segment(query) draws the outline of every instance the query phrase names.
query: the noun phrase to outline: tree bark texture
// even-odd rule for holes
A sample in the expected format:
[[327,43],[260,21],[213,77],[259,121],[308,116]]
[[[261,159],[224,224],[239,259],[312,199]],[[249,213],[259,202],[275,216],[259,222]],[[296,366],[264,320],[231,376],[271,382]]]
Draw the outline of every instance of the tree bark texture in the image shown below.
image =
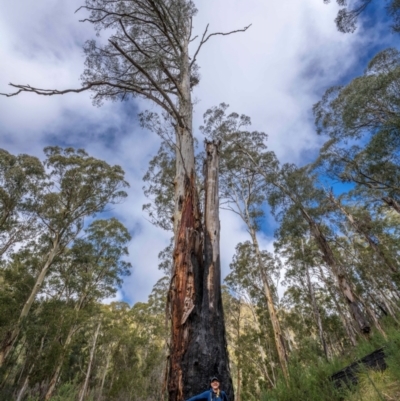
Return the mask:
[[204,235],[204,264],[202,288],[201,318],[194,334],[193,340],[190,344],[187,353],[187,373],[188,383],[193,383],[185,389],[184,394],[189,396],[205,390],[210,385],[210,377],[216,375],[221,379],[221,386],[228,396],[229,400],[233,400],[233,387],[231,378],[226,338],[221,289],[220,240],[219,195],[218,177],[219,173],[219,163],[218,144],[210,141],[206,146],[205,179]]
[[[207,156],[205,174],[205,207],[204,230],[201,224],[194,178],[186,183],[190,186],[183,204],[175,254],[174,275],[170,292],[172,317],[172,337],[170,361],[169,396],[171,401],[181,401],[203,391],[209,387],[211,375],[220,376],[221,384],[229,399],[233,401],[233,390],[228,357],[221,291],[220,253],[219,244],[220,233],[218,177],[219,164],[218,155],[218,144],[208,143],[205,148]],[[191,176],[194,177],[194,164]]]
[[[171,336],[168,385],[169,401],[181,401],[201,391],[209,385],[210,375],[215,374],[221,375],[225,389],[232,400],[233,390],[226,347],[225,332],[221,299],[219,255],[219,220],[213,225],[218,224],[218,230],[214,235],[218,237],[218,252],[212,254],[213,262],[204,261],[203,248],[204,237],[209,241],[203,230],[196,183],[194,148],[192,129],[192,107],[190,77],[189,38],[182,45],[179,103],[178,108],[180,118],[176,125],[176,159],[174,227],[174,264],[169,295],[169,301],[171,312]],[[217,186],[210,190],[218,197],[218,180],[214,178],[214,182],[209,185]],[[218,173],[218,157],[214,164],[214,175]],[[219,203],[209,199],[217,210]],[[217,155],[217,148],[213,154]],[[209,232],[206,226],[205,233]]]
[[[176,124],[176,171],[175,184],[174,238],[175,242],[174,253],[174,263],[169,296],[169,302],[171,310],[171,335],[168,385],[169,401],[183,401],[187,396],[186,391],[197,384],[192,377],[186,377],[188,370],[188,347],[194,337],[194,332],[200,324],[202,291],[203,263],[202,231],[201,218],[196,183],[193,136],[192,135],[192,108],[190,88],[190,79],[189,58],[187,54],[182,56],[181,96],[179,100],[179,112],[182,117],[181,122]],[[182,48],[188,50],[188,43]]]

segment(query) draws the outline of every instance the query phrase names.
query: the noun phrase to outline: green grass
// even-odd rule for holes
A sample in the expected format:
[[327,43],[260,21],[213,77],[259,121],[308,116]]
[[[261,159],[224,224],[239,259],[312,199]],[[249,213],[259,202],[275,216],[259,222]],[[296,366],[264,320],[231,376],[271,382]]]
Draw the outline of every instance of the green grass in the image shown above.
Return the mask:
[[[356,348],[351,349],[346,355],[334,358],[328,362],[322,358],[313,358],[312,354],[303,349],[301,354],[292,354],[289,363],[289,371],[290,377],[287,384],[283,378],[279,379],[276,387],[264,392],[261,401],[300,401],[304,400],[311,401],[385,401],[400,400],[400,330],[398,326],[388,320],[385,324],[386,339],[380,332],[373,332],[369,338],[361,338]],[[377,372],[370,370],[362,370],[359,375],[359,384],[351,388],[335,389],[329,378],[333,374],[366,355],[384,346],[388,368],[385,372]]]

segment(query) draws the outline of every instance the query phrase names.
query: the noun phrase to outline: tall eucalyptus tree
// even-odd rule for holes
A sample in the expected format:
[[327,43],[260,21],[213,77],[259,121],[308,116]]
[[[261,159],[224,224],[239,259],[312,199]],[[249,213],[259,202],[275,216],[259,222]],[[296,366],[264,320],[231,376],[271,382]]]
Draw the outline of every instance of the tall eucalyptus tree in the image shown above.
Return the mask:
[[[197,286],[202,280],[203,270],[202,266],[203,250],[201,244],[202,228],[197,189],[192,124],[193,107],[191,97],[191,90],[199,81],[197,57],[203,46],[213,37],[247,30],[248,26],[238,31],[208,33],[208,26],[199,38],[196,50],[190,56],[189,45],[198,38],[192,34],[193,19],[197,11],[194,2],[190,0],[87,0],[81,8],[90,14],[83,21],[93,24],[97,32],[106,31],[111,33],[106,45],[99,45],[93,40],[87,42],[84,48],[86,55],[86,68],[82,76],[82,87],[77,89],[53,90],[36,88],[29,85],[10,84],[18,90],[7,97],[24,92],[33,92],[40,95],[55,95],[92,90],[94,103],[99,104],[105,100],[122,100],[137,96],[150,100],[161,108],[172,121],[175,131],[175,163],[173,224],[175,241],[173,278],[171,284],[170,299],[172,324],[169,387],[170,400],[181,400],[199,389],[199,373],[196,369],[196,357],[187,352],[190,343],[195,340],[194,321],[196,317],[195,305],[201,305],[202,285]],[[196,288],[190,283],[196,283]]]
[[[341,7],[338,12],[335,22],[338,30],[344,33],[351,33],[355,31],[357,27],[357,21],[363,13],[367,11],[372,5],[380,3],[378,1],[370,0],[356,0],[348,3],[346,0],[336,0],[337,4]],[[400,32],[400,2],[397,0],[386,0],[385,4],[387,13],[393,20],[391,27],[394,32]],[[330,3],[331,0],[323,0],[325,4]]]
[[319,159],[316,164],[323,169],[324,173],[343,182],[355,184],[354,194],[374,205],[384,205],[400,213],[400,176],[399,172],[400,158],[400,52],[392,48],[378,53],[369,63],[363,75],[352,80],[348,85],[329,88],[322,98],[314,107],[315,120],[318,134],[328,136],[329,140],[321,149]]
[[101,211],[109,204],[117,203],[127,195],[123,189],[128,185],[124,178],[124,171],[118,166],[111,166],[100,160],[91,157],[82,150],[76,151],[72,148],[62,149],[58,147],[47,147],[45,151],[47,158],[43,164],[49,169],[48,179],[40,194],[29,202],[27,208],[36,215],[43,227],[41,242],[44,249],[39,265],[37,276],[28,296],[19,314],[19,318],[13,330],[10,330],[2,341],[0,351],[0,366],[4,361],[12,349],[21,329],[21,325],[28,315],[37,296],[40,291],[52,265],[56,258],[65,252],[68,245],[74,241],[82,229],[85,218],[92,216]]
[[22,155],[15,156],[3,149],[0,149],[0,256],[7,252],[16,243],[31,238],[37,225],[37,222],[34,215],[27,210],[27,203],[31,200],[39,193],[45,177],[43,165],[36,157],[22,154]]
[[280,365],[284,376],[288,378],[287,361],[287,354],[274,300],[274,295],[271,289],[268,266],[263,259],[257,236],[259,229],[259,222],[264,213],[262,209],[266,202],[265,189],[265,184],[262,176],[251,168],[251,161],[235,146],[239,142],[256,158],[261,155],[272,164],[276,164],[277,160],[273,152],[267,152],[265,142],[267,137],[264,133],[247,131],[246,129],[250,124],[250,119],[246,116],[240,116],[234,112],[228,116],[226,112],[228,105],[222,104],[207,111],[205,115],[205,124],[202,129],[205,135],[221,142],[220,150],[221,154],[221,196],[223,207],[239,215],[245,224],[250,235],[258,262],[258,272],[262,279],[263,291],[266,298],[271,324],[273,328],[276,349]]

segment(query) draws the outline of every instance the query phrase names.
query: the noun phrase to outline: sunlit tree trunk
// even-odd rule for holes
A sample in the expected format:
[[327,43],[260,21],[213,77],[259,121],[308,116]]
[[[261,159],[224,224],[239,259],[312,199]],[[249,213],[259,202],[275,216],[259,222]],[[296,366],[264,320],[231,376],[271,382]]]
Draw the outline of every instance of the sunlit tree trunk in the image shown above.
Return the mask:
[[97,398],[98,401],[102,400],[102,396],[106,378],[108,371],[109,366],[111,358],[111,350],[110,350],[107,355],[106,362],[103,372],[100,386]]
[[315,320],[317,324],[320,339],[324,354],[327,360],[329,359],[327,345],[325,340],[322,322],[319,310],[316,302],[314,289],[311,280],[309,271],[307,265],[306,267],[306,271],[307,283],[311,301],[312,306]]
[[260,273],[263,285],[263,290],[267,303],[269,315],[273,330],[276,349],[278,356],[279,361],[284,377],[288,380],[287,354],[283,336],[280,325],[277,315],[274,303],[273,296],[268,280],[261,254],[255,230],[251,227],[250,233],[255,250]]
[[[18,394],[16,401],[22,401],[25,395],[26,390],[28,389],[30,376],[31,376],[35,367],[35,362],[33,362],[29,369],[29,370],[24,380],[24,382]],[[44,342],[46,337],[47,332],[46,330],[46,334],[42,336],[41,343],[36,359],[38,359],[41,355],[44,346]]]
[[332,300],[333,300],[339,315],[341,321],[349,339],[353,346],[357,346],[356,335],[355,330],[349,321],[346,317],[344,311],[343,311],[339,301],[336,298],[336,293],[335,288],[332,289],[329,282],[327,280],[321,267],[319,265],[319,269],[321,277],[326,285],[326,287],[331,296]]
[[80,392],[79,397],[79,401],[84,401],[86,393],[87,393],[88,385],[92,368],[95,353],[96,349],[97,341],[100,331],[101,325],[101,321],[100,321],[97,326],[93,339],[92,345],[90,353],[90,356],[86,373],[84,383]]

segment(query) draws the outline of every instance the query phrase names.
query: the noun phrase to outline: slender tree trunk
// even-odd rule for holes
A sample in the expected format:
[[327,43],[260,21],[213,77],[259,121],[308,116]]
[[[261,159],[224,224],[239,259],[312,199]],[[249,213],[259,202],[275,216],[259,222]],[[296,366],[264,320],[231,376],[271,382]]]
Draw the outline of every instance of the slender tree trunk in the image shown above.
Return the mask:
[[306,268],[306,274],[308,287],[312,306],[313,308],[314,317],[317,324],[320,339],[324,354],[326,359],[329,360],[327,345],[325,340],[323,328],[321,318],[318,307],[316,302],[314,289],[311,281],[309,271],[307,265]]
[[258,242],[256,234],[253,228],[250,228],[250,232],[255,250],[257,258],[259,269],[263,284],[264,295],[266,299],[271,323],[273,329],[276,349],[278,356],[279,361],[283,374],[286,380],[288,379],[287,354],[283,336],[281,330],[280,323],[277,316],[272,294],[269,283],[265,268],[260,251]]
[[237,378],[237,382],[236,397],[236,401],[241,401],[241,370],[238,366]]
[[301,210],[309,223],[311,232],[315,239],[322,253],[324,260],[331,269],[337,280],[341,292],[346,300],[353,318],[356,322],[361,332],[365,334],[370,333],[370,325],[359,305],[359,302],[349,283],[343,270],[339,264],[337,263],[332,250],[317,223],[315,223],[304,209]]
[[107,355],[105,367],[103,372],[101,381],[100,388],[98,393],[97,400],[100,401],[102,400],[102,395],[106,378],[111,358],[111,350],[110,350]]
[[53,373],[52,377],[48,386],[47,391],[45,397],[45,401],[48,401],[52,396],[54,392],[58,379],[60,375],[64,360],[66,352],[66,351],[72,340],[73,336],[76,331],[76,330],[75,326],[71,327],[69,331],[60,356],[56,367]]
[[[16,399],[16,401],[22,401],[29,384],[29,373],[25,378],[23,385],[20,390]],[[34,364],[33,363],[32,368],[34,367]],[[31,373],[31,370],[28,372]]]
[[379,301],[383,303],[387,311],[390,315],[395,321],[396,323],[400,323],[396,317],[396,312],[395,310],[399,311],[400,309],[390,298],[388,298],[384,291],[381,289],[379,284],[374,277],[370,277],[371,280],[376,289],[377,293],[378,299],[374,299],[374,302],[378,304]]
[[357,233],[363,237],[364,237],[372,249],[378,256],[383,262],[392,272],[397,273],[399,269],[395,265],[387,256],[383,251],[380,246],[376,244],[369,234],[362,228],[354,216],[346,210],[336,198],[331,193],[328,198],[332,203],[338,207],[341,212],[345,215],[350,224]]
[[[266,355],[261,343],[260,338],[261,337],[257,336],[257,347],[259,351],[262,361],[261,360],[261,366],[259,366],[260,364],[256,364],[258,367],[261,373],[264,377],[265,381],[270,383],[272,389],[273,388],[274,388],[276,384],[276,379],[274,373],[273,365],[271,363],[273,374],[273,381],[269,375],[267,368],[268,361],[267,360],[267,355]],[[248,306],[251,312],[253,318],[253,322],[256,327],[259,332],[260,330],[260,325],[255,312],[254,307],[253,305],[249,304],[248,305]],[[270,359],[272,359],[271,356]]]
[[[22,401],[29,384],[29,380],[35,366],[35,361],[30,367],[28,372],[24,380],[24,382],[18,394],[17,399],[16,401]],[[41,344],[39,350],[37,354],[36,359],[39,359],[42,353],[42,352],[44,345],[44,341],[47,333],[47,329],[46,332],[42,337],[41,340]]]
[[341,266],[337,262],[332,250],[325,237],[321,231],[319,226],[309,214],[301,202],[297,199],[295,195],[287,191],[283,186],[278,183],[273,184],[288,196],[299,209],[304,218],[309,224],[311,233],[315,239],[325,262],[330,268],[336,279],[339,287],[343,296],[346,300],[353,319],[356,321],[359,328],[362,333],[370,333],[370,325],[360,308],[358,300],[351,287]]
[[[68,346],[71,344],[73,337],[78,329],[78,328],[74,323],[70,328],[66,339],[60,356],[58,362],[51,379],[46,393],[45,400],[46,401],[51,398],[55,389],[62,367]],[[79,299],[76,304],[74,308],[75,313],[77,313],[83,308],[84,304],[87,295],[85,291]]]
[[396,323],[400,323],[396,316],[396,313],[395,308],[398,312],[399,310],[398,306],[389,299],[387,297],[384,293],[383,291],[380,291],[382,301],[391,316],[395,321]]
[[47,257],[44,265],[37,278],[34,286],[29,296],[22,309],[16,326],[7,336],[3,341],[1,346],[0,355],[0,367],[2,366],[10,353],[19,335],[21,329],[21,325],[25,319],[28,315],[37,294],[41,288],[48,270],[57,254],[59,249],[59,243],[58,239],[53,242],[53,246]]
[[101,321],[99,321],[93,339],[87,370],[84,383],[80,392],[79,397],[79,401],[84,401],[85,396],[87,392],[88,386],[89,381],[92,367],[95,353],[96,349],[97,341],[101,326]]
[[297,197],[297,195],[289,191],[278,181],[271,182],[269,177],[263,170],[259,168],[258,164],[250,154],[246,152],[252,162],[262,176],[269,182],[284,193],[299,209],[304,218],[308,223],[310,227],[310,231],[314,237],[319,247],[325,261],[332,271],[336,278],[342,293],[348,304],[352,316],[357,323],[360,329],[364,333],[369,333],[370,329],[370,325],[361,310],[359,306],[357,298],[353,292],[346,278],[342,268],[338,265],[331,249],[318,225],[308,213],[306,209]]
[[357,344],[355,333],[352,324],[351,326],[343,311],[339,301],[336,299],[336,295],[335,292],[337,291],[332,291],[332,289],[329,284],[329,283],[325,277],[324,273],[321,267],[322,266],[319,266],[320,274],[323,280],[327,287],[328,291],[330,294],[334,302],[340,318],[342,322],[344,328],[346,332],[349,339],[353,346],[356,346]]

